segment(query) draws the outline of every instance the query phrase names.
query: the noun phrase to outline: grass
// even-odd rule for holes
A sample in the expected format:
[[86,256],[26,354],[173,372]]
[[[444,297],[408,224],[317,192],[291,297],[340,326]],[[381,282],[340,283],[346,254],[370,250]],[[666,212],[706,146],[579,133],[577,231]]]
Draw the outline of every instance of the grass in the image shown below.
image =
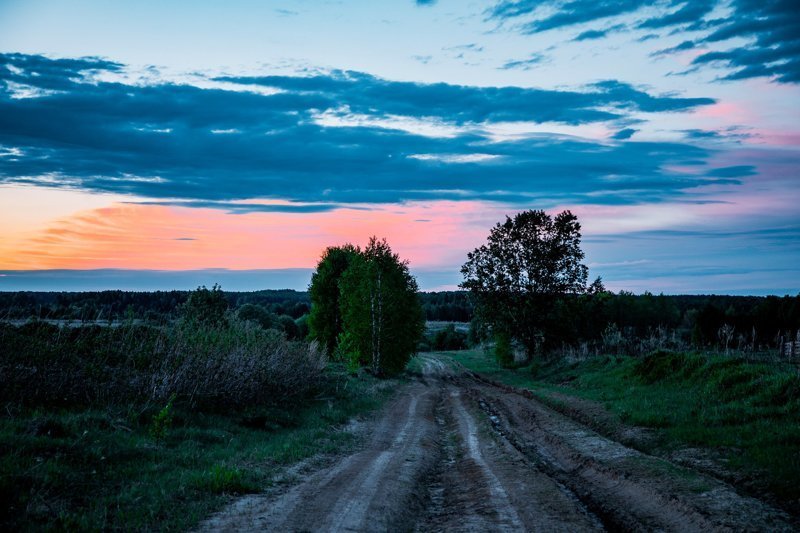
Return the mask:
[[336,369],[328,370],[328,389],[323,391],[323,397],[292,409],[265,407],[227,414],[205,414],[165,406],[143,414],[108,410],[77,409],[57,411],[30,410],[0,417],[0,526],[6,530],[188,529],[222,506],[233,495],[258,492],[269,486],[272,478],[281,467],[322,452],[332,452],[347,446],[353,437],[344,431],[331,431],[356,415],[376,408],[387,396],[392,382],[379,382],[366,375],[356,378]]
[[624,423],[653,429],[658,437],[653,443],[663,451],[685,447],[711,448],[722,457],[729,468],[746,477],[752,487],[769,491],[783,501],[796,505],[800,496],[800,372],[790,365],[754,363],[728,357],[666,352],[657,352],[642,358],[607,356],[570,364],[557,362],[514,369],[502,369],[492,357],[479,350],[447,353],[467,368],[513,386],[530,388],[539,396],[554,391],[599,402]]

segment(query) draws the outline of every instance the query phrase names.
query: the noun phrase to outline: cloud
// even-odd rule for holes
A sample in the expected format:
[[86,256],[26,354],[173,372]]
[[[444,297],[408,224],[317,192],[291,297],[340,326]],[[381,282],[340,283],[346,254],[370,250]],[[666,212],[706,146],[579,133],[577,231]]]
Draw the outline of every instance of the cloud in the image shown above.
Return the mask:
[[561,28],[583,23],[592,22],[636,11],[644,5],[643,0],[574,0],[565,2],[553,0],[502,0],[488,10],[489,17],[497,19],[509,19],[531,14],[544,7],[549,7],[545,16],[525,23],[521,28],[524,33],[534,33]]
[[[0,146],[14,157],[0,157],[0,182],[128,194],[154,203],[212,208],[234,212],[273,211],[304,213],[333,210],[357,204],[439,199],[540,203],[587,200],[617,204],[680,198],[688,186],[730,178],[707,173],[710,153],[706,149],[679,142],[616,143],[541,133],[497,141],[488,131],[496,123],[614,124],[632,119],[631,114],[687,111],[715,102],[711,99],[655,95],[613,79],[574,90],[548,90],[514,87],[479,87],[390,81],[358,72],[335,72],[305,76],[225,77],[210,81],[225,82],[224,88],[202,88],[192,85],[152,81],[145,86],[103,81],[97,72],[122,70],[123,65],[98,59],[57,60],[14,54],[0,57],[6,67],[0,83]],[[33,98],[15,99],[8,80],[58,92]],[[453,130],[449,136],[432,136],[422,125],[445,124]],[[344,118],[334,125],[323,120],[331,112]],[[697,169],[690,173],[669,170],[677,166]],[[410,121],[409,128],[397,129],[399,119]]]
[[714,177],[726,178],[751,176],[757,174],[755,167],[751,165],[739,165],[735,166],[723,167],[709,170],[708,175]]
[[[674,11],[647,19],[640,22],[638,27],[648,29],[660,29],[677,25],[695,23],[701,20],[714,9],[717,0],[690,0]],[[672,2],[670,6],[680,5],[680,2]]]
[[627,27],[623,24],[618,24],[599,30],[594,29],[590,30],[587,30],[581,33],[574,38],[574,41],[592,40],[597,39],[603,38],[607,36],[611,33],[619,32]]
[[355,114],[373,114],[377,108],[382,114],[416,117],[433,117],[457,124],[492,122],[558,122],[575,125],[617,119],[632,111],[682,111],[715,103],[712,98],[686,98],[671,96],[654,96],[629,84],[614,80],[608,80],[588,85],[584,91],[553,90],[515,87],[481,87],[454,85],[445,83],[427,84],[384,80],[364,73],[335,71],[329,74],[305,77],[285,76],[239,77],[219,77],[217,81],[266,87],[280,91],[272,100],[322,109],[346,108]]
[[323,203],[248,203],[228,201],[198,200],[168,200],[164,201],[148,201],[130,202],[137,205],[151,205],[181,207],[219,209],[231,214],[266,213],[317,213],[333,211],[342,208],[363,210],[366,208],[349,206],[341,204]]
[[[695,58],[693,62],[695,66],[716,65],[730,70],[722,78],[728,80],[768,77],[779,83],[800,83],[800,11],[795,0],[777,0],[766,2],[758,0],[691,0],[670,0],[657,4],[643,0],[501,0],[486,11],[490,19],[515,22],[514,30],[527,34],[570,28],[580,25],[588,26],[574,40],[598,39],[606,36],[610,31],[671,29],[676,35],[691,31],[692,38],[684,40],[679,46],[656,53],[660,55],[700,45],[724,43],[732,39],[745,39],[745,44],[731,46],[726,49],[710,51]],[[593,26],[606,25],[609,18],[624,17],[626,23],[603,28]],[[728,9],[729,15],[716,18],[709,17]],[[648,14],[645,18],[635,19],[641,11]],[[651,33],[639,39],[651,38]]]
[[696,47],[696,43],[692,41],[686,40],[677,45],[653,52],[650,56],[654,57],[672,54],[678,52],[694,49]]
[[612,135],[612,138],[616,140],[626,140],[631,138],[638,130],[630,128],[626,128],[619,131]]
[[531,55],[528,59],[520,60],[511,60],[503,64],[500,68],[506,70],[514,69],[523,70],[529,70],[535,66],[540,64],[546,60],[545,56],[538,53],[536,53]]

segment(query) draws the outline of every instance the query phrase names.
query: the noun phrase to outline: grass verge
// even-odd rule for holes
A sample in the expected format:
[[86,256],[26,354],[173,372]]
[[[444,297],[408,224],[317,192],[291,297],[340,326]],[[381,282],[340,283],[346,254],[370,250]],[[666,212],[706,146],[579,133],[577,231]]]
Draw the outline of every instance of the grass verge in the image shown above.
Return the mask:
[[394,382],[376,380],[365,374],[356,379],[337,367],[326,370],[327,385],[318,398],[293,408],[254,408],[230,414],[204,414],[166,405],[143,413],[76,408],[58,411],[30,410],[4,414],[0,421],[0,526],[5,530],[116,530],[188,529],[228,501],[231,495],[258,492],[268,487],[274,474],[284,466],[316,454],[336,451],[349,443],[353,436],[343,431],[331,431],[354,416],[377,408],[388,396]]
[[736,480],[754,491],[766,490],[796,513],[800,508],[800,375],[796,367],[786,364],[759,364],[728,357],[666,352],[657,352],[642,358],[606,356],[575,363],[554,362],[513,369],[501,368],[493,357],[477,350],[446,353],[471,370],[510,385],[531,389],[541,397],[555,392],[599,402],[622,423],[652,429],[656,436],[649,451],[667,452],[682,448],[702,448],[713,450]]

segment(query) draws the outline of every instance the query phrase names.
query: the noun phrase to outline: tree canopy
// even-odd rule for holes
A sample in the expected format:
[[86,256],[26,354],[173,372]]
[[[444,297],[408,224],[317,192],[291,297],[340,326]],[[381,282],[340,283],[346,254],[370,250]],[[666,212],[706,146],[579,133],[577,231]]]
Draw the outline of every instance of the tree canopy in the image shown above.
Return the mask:
[[333,353],[339,336],[342,332],[342,323],[340,305],[340,290],[339,283],[344,273],[361,254],[361,249],[350,244],[342,246],[334,246],[326,248],[313,274],[309,288],[309,295],[311,302],[311,310],[308,322],[310,335],[318,341],[329,353]]
[[569,211],[562,212],[553,217],[541,210],[528,210],[520,213],[491,229],[487,243],[471,252],[461,270],[464,280],[460,286],[469,290],[475,298],[478,316],[495,334],[518,339],[531,355],[546,340],[551,312],[560,298],[569,294],[581,294],[587,291],[588,268],[582,262],[584,254],[580,247],[581,227],[576,216]]
[[396,374],[404,369],[424,331],[424,315],[419,298],[416,280],[410,273],[407,263],[394,254],[386,241],[372,237],[363,251],[351,245],[338,248],[328,248],[320,261],[309,290],[312,297],[312,311],[310,317],[310,334],[328,347],[330,353],[349,352],[344,354],[351,363],[370,367],[374,373],[382,375]]

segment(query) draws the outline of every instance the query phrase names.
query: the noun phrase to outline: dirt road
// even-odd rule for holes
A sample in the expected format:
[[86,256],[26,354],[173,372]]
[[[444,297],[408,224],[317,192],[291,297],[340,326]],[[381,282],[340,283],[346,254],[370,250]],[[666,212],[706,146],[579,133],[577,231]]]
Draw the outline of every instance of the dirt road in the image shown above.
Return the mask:
[[296,472],[294,483],[286,483],[264,495],[243,498],[202,525],[200,530],[347,531],[641,531],[793,531],[797,526],[788,515],[755,499],[741,495],[721,481],[640,452],[603,437],[587,427],[556,412],[520,392],[487,382],[444,359],[423,355],[421,376],[401,388],[385,410],[356,430],[364,435],[363,444],[357,451],[321,467],[305,465]]

